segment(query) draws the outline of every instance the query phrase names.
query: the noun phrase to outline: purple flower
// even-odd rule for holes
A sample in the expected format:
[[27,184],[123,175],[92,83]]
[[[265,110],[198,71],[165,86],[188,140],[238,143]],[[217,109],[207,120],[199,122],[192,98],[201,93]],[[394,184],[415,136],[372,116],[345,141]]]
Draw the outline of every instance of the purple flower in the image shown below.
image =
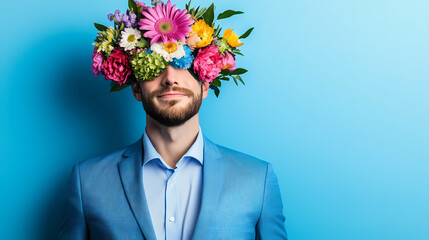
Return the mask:
[[125,15],[122,15],[122,22],[128,22],[129,20],[129,18],[127,14],[123,14]]
[[116,10],[114,13],[114,14],[109,13],[107,16],[110,21],[114,20],[118,21],[118,18],[119,20],[121,16],[120,15],[120,10]]
[[111,13],[107,15],[109,20],[112,21],[114,20],[120,24],[123,23],[127,28],[134,27],[135,29],[136,25],[136,19],[137,17],[135,13],[126,14],[120,15],[120,11],[116,9],[115,14],[111,14]]

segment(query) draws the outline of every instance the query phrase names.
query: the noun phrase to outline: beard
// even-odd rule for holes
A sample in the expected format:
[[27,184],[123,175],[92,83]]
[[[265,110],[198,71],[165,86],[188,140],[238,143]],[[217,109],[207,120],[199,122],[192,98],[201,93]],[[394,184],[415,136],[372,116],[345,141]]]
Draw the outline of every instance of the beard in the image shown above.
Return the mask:
[[[152,118],[161,124],[167,126],[177,126],[181,125],[198,113],[199,110],[202,103],[202,83],[200,95],[196,95],[190,90],[185,88],[175,87],[166,87],[156,91],[152,92],[148,95],[143,96],[142,101],[143,107],[146,113]],[[186,96],[192,98],[188,105],[183,108],[175,108],[173,107],[180,101],[175,99],[165,100],[168,106],[169,107],[161,108],[155,104],[154,99],[160,95],[171,91],[183,93]]]

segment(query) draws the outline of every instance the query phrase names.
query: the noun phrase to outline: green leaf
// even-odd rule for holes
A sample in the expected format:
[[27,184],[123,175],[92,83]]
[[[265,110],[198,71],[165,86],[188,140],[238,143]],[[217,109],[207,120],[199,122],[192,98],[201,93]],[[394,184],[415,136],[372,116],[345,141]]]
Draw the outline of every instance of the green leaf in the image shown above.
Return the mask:
[[187,69],[188,71],[196,80],[201,81],[197,75],[195,72],[194,74],[193,67],[192,65],[191,67]]
[[208,9],[206,11],[203,16],[203,18],[206,24],[210,25],[208,26],[212,26],[212,25],[214,18],[214,3],[212,3]]
[[135,13],[138,13],[138,8],[136,2],[133,0],[128,0],[128,5],[130,10]]
[[140,48],[144,48],[149,47],[149,44],[147,40],[143,38],[140,38],[137,42],[136,47]]
[[229,77],[220,77],[220,80],[229,81],[230,80]]
[[231,71],[230,71],[227,69],[223,70],[221,70],[221,74],[229,76],[230,74],[231,76]]
[[238,83],[235,76],[234,75],[233,79],[236,85],[238,86]]
[[242,14],[245,13],[241,11],[227,10],[222,13],[218,15],[217,19],[223,19],[228,18],[234,15],[238,14]]
[[210,83],[218,87],[221,87],[221,83],[219,79],[220,78],[217,78],[215,79]]
[[123,85],[115,84],[117,85],[113,85],[110,90],[110,92],[119,91],[131,85],[127,84],[121,84]]
[[202,17],[205,12],[206,12],[207,8],[203,7],[205,8],[203,8],[200,10],[198,11],[198,9],[197,10],[198,12],[195,14],[195,18],[199,19],[200,18]]
[[231,75],[240,75],[246,73],[248,70],[242,68],[238,68],[236,69],[229,74]]
[[235,48],[237,49],[233,49],[232,52],[234,54],[244,56],[239,49]]
[[219,95],[220,91],[218,87],[214,85],[213,86],[211,83],[210,88],[213,89],[216,96],[217,98]]
[[236,76],[236,80],[237,78],[244,86],[245,84],[243,80],[242,80],[241,76]]
[[247,38],[253,30],[255,28],[253,27],[249,29],[248,29],[245,33],[238,38],[242,39]]
[[219,26],[215,29],[214,34],[214,36],[219,36],[219,35],[222,30],[223,29]]
[[100,31],[104,31],[108,28],[107,27],[101,24],[95,23],[94,22],[94,26]]
[[188,11],[191,3],[191,0],[190,0],[188,4],[185,5],[185,7]]

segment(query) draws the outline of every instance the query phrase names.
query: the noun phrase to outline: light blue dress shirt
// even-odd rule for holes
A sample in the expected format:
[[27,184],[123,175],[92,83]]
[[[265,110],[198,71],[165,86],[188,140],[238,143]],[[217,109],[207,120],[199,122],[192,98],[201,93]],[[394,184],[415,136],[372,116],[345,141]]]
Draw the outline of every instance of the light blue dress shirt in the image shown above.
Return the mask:
[[175,168],[171,168],[162,158],[153,146],[145,130],[143,140],[143,184],[150,214],[157,240],[186,240],[191,239],[199,213],[201,202],[202,185],[203,163],[203,153],[204,145],[202,133],[200,128],[196,139],[193,144],[177,163]]

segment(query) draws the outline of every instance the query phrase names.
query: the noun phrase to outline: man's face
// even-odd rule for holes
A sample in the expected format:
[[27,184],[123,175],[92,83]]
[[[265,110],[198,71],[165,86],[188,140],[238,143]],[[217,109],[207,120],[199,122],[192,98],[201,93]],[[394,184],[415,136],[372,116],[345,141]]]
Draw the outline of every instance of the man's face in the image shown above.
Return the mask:
[[138,101],[142,101],[143,106],[147,114],[153,119],[166,126],[179,126],[198,113],[200,107],[203,99],[207,96],[209,85],[209,83],[204,82],[202,83],[193,78],[191,74],[185,69],[176,69],[169,65],[164,72],[153,80],[139,83],[132,86],[134,96]]

